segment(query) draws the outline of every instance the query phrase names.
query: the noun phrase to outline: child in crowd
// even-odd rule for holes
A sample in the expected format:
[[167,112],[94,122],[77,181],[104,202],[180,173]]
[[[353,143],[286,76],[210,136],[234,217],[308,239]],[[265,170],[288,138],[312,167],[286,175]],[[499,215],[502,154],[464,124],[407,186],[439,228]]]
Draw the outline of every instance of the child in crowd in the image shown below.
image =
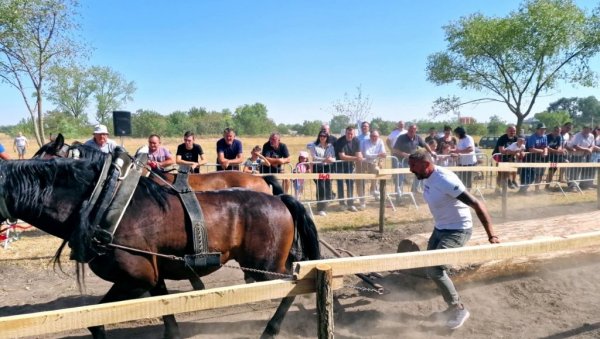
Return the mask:
[[455,165],[454,159],[451,153],[452,149],[452,145],[450,143],[442,142],[441,147],[440,145],[441,153],[437,155],[436,162],[437,165],[446,167]]
[[[311,173],[311,168],[308,162],[308,152],[304,151],[300,151],[298,158],[298,162],[293,170],[293,173]],[[300,200],[304,192],[304,179],[294,179],[293,182],[294,186],[295,198]]]
[[525,143],[525,136],[521,135],[517,137],[517,142],[515,142],[511,144],[507,147],[507,151],[514,152],[515,158],[516,160],[520,161],[524,158],[526,148]]
[[243,172],[255,174],[258,173],[258,169],[260,165],[271,166],[269,162],[261,153],[261,147],[257,145],[251,150],[251,155],[243,164]]

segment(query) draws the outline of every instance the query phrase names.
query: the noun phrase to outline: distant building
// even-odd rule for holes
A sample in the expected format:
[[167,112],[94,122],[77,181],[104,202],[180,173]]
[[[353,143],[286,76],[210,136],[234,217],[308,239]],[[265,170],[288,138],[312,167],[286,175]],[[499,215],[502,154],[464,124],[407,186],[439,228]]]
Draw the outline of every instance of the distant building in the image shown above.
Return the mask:
[[459,119],[459,124],[462,125],[468,125],[475,124],[476,122],[475,118],[471,117],[461,116]]

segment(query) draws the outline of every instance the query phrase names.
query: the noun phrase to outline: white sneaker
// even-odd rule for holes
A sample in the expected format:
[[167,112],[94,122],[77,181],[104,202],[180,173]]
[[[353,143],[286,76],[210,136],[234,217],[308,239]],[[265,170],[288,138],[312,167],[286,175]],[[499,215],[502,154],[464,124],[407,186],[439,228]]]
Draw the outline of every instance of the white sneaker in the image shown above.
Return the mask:
[[365,210],[366,208],[366,204],[362,204],[359,206],[359,210]]
[[349,206],[348,209],[348,211],[354,212],[358,212],[358,209],[354,206]]
[[325,216],[328,214],[324,211],[319,211],[318,214],[320,216]]
[[464,323],[470,316],[470,312],[465,308],[463,306],[463,309],[460,309],[456,308],[451,315],[449,320],[447,322],[447,327],[453,330],[460,328]]

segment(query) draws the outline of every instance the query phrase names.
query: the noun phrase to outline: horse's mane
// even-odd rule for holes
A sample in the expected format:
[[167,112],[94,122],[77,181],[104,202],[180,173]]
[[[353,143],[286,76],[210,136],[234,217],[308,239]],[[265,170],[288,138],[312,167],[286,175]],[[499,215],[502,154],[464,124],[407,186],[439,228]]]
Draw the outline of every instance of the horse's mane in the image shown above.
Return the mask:
[[91,186],[96,176],[94,172],[90,171],[90,168],[82,163],[73,165],[71,160],[66,159],[56,158],[51,160],[43,160],[35,159],[27,161],[22,161],[6,162],[2,167],[2,172],[5,178],[4,188],[7,194],[13,202],[15,209],[25,209],[36,217],[38,217],[43,213],[44,201],[52,198],[57,183],[75,189],[79,189]]

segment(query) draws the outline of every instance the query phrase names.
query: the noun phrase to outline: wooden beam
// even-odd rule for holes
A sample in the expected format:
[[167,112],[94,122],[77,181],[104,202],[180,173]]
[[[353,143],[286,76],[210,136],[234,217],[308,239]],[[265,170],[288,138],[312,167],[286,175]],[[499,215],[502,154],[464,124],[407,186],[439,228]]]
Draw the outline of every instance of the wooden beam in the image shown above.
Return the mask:
[[[0,336],[7,338],[33,336],[85,328],[91,326],[123,322],[141,319],[153,318],[168,314],[173,314],[231,306],[315,292],[315,281],[308,279],[300,281],[275,280],[244,285],[240,285],[154,297],[65,309],[4,317],[0,317]],[[343,284],[343,277],[335,277],[333,288],[338,290]]]
[[600,245],[600,231],[571,235],[564,238],[541,239],[495,244],[431,251],[379,255],[322,260],[296,263],[294,269],[296,279],[314,278],[316,265],[325,264],[332,266],[334,276],[347,275],[361,273],[390,271],[449,264],[453,265],[471,263],[478,263],[491,260],[498,260],[552,252],[597,245]]
[[521,163],[503,162],[499,162],[499,168],[511,168],[509,167],[516,168],[600,168],[600,163]]

